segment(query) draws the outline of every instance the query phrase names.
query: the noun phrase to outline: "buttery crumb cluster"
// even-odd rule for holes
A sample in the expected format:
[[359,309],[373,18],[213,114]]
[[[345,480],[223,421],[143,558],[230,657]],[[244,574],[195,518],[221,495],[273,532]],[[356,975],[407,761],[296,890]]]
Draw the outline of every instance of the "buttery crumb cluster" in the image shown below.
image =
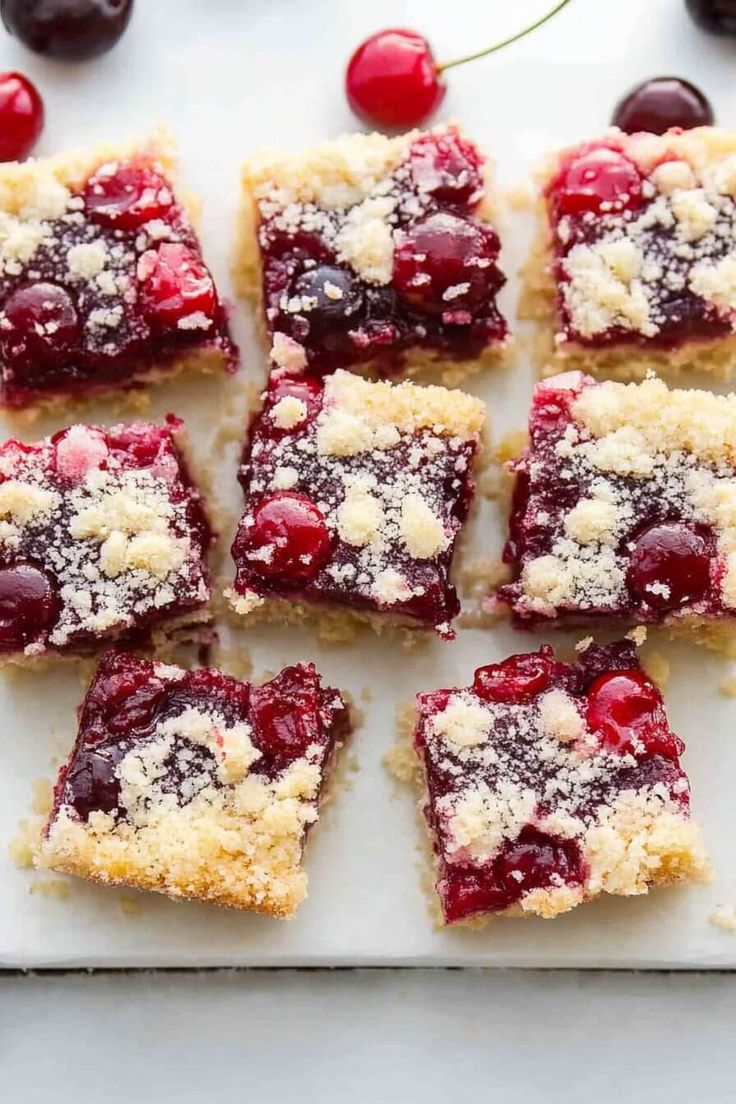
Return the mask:
[[307,879],[301,865],[306,831],[317,819],[319,802],[334,755],[349,731],[348,710],[338,691],[323,687],[312,665],[289,667],[263,686],[250,686],[209,668],[191,671],[111,652],[101,662],[81,710],[78,739],[56,785],[54,805],[37,860],[39,865],[107,884],[120,884],[283,916],[290,915],[306,895]]
[[263,297],[268,332],[294,338],[303,346],[310,370],[321,373],[361,363],[386,376],[421,368],[437,359],[470,361],[495,351],[508,332],[494,300],[505,279],[496,265],[500,241],[487,220],[484,159],[476,147],[453,126],[443,126],[424,133],[417,131],[391,139],[379,134],[347,136],[294,156],[266,151],[244,168],[245,199],[239,269],[244,292]]
[[83,653],[94,650],[105,639],[135,630],[143,641],[152,628],[175,628],[209,619],[205,610],[210,594],[206,557],[212,537],[200,496],[190,481],[174,439],[182,425],[173,417],[165,427],[144,423],[103,429],[83,424],[74,425],[33,446],[11,439],[0,447],[0,660],[38,657],[47,652]]
[[273,372],[262,410],[253,423],[240,474],[247,503],[232,550],[238,574],[229,596],[237,612],[245,614],[275,606],[278,611],[331,606],[360,615],[380,612],[377,626],[386,615],[397,622],[435,628],[442,637],[452,638],[451,621],[460,608],[449,577],[456,536],[467,515],[473,491],[471,468],[484,420],[484,404],[469,395],[441,388],[368,381],[340,370],[322,382],[310,376]]
[[223,310],[188,216],[172,190],[173,159],[166,143],[155,141],[117,151],[103,147],[88,153],[0,166],[0,403],[11,409],[45,400],[129,385],[134,381],[196,363],[211,368],[233,364],[234,354]]
[[524,913],[552,917],[602,893],[629,895],[646,893],[652,885],[708,879],[709,868],[696,826],[689,819],[689,785],[678,760],[683,745],[668,727],[660,694],[640,668],[633,645],[624,641],[603,647],[588,645],[571,665],[556,661],[550,648],[477,669],[472,687],[419,695],[415,743],[426,782],[424,810],[436,856],[438,890],[446,923],[458,923],[497,913]]
[[499,592],[519,623],[620,619],[678,625],[707,634],[726,633],[736,611],[736,398],[699,391],[670,390],[653,377],[640,384],[598,383],[576,371],[552,378],[536,388],[530,421],[530,444],[523,456],[511,465],[517,479],[506,558],[515,565],[517,580]]

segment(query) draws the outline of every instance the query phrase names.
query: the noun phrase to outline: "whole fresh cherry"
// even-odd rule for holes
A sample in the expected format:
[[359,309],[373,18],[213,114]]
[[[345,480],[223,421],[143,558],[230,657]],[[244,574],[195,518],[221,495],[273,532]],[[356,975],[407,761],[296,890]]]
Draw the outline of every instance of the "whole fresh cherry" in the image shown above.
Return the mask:
[[28,78],[17,72],[10,71],[0,74],[0,161],[22,160],[30,154],[40,135],[44,124],[44,108],[42,99],[35,86]]
[[443,74],[447,69],[490,54],[516,41],[543,24],[565,6],[570,0],[561,0],[553,9],[519,32],[485,49],[449,62],[438,64],[427,38],[415,30],[404,28],[389,28],[373,34],[359,45],[350,59],[345,73],[345,88],[348,101],[355,114],[368,124],[389,130],[410,128],[421,124],[439,107],[446,93],[446,85]]
[[0,14],[8,31],[20,39],[27,47],[40,54],[70,61],[86,60],[106,52],[115,45],[126,29],[133,9],[133,0],[0,0]]
[[646,132],[660,135],[672,127],[691,129],[695,127],[712,125],[714,121],[713,109],[704,94],[695,86],[689,82],[676,77],[656,77],[643,82],[632,89],[617,105],[612,116],[612,123],[627,133]]
[[730,36],[736,36],[736,0],[685,0],[687,11],[696,24],[706,31],[715,34]]

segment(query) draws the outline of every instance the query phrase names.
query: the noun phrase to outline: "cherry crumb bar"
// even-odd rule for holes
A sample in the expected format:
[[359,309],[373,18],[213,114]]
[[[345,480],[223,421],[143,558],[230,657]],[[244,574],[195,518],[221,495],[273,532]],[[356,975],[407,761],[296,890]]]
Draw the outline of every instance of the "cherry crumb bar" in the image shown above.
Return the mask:
[[47,159],[0,165],[0,406],[10,409],[60,402],[144,382],[188,368],[210,370],[234,367],[235,355],[225,315],[186,210],[174,192],[175,165],[170,141],[159,135],[147,141],[120,146],[104,146]]
[[54,803],[37,860],[38,865],[103,883],[156,891],[174,898],[192,898],[283,917],[291,915],[307,894],[307,876],[301,863],[306,833],[318,817],[319,805],[336,752],[350,731],[349,712],[339,692],[323,686],[313,665],[292,665],[262,686],[240,682],[214,669],[186,670],[120,653],[108,653],[102,660],[81,708],[77,741],[57,781]]
[[449,577],[457,536],[467,516],[474,490],[471,472],[486,414],[483,402],[462,392],[405,383],[374,382],[341,370],[324,379],[278,371],[272,373],[261,410],[251,425],[240,474],[245,494],[245,507],[233,547],[237,578],[227,594],[236,611],[247,617],[263,615],[280,620],[306,615],[368,620],[379,631],[387,625],[434,630],[446,640],[454,636],[451,622],[460,606]]
[[78,423],[32,446],[13,439],[0,446],[0,663],[26,663],[46,656],[93,653],[112,639],[127,638],[144,645],[153,634],[165,636],[201,630],[212,619],[207,607],[211,592],[206,557],[213,538],[201,497],[190,478],[176,440],[181,439],[182,423],[171,416],[165,426],[144,423],[103,428]]
[[516,580],[499,591],[500,599],[510,605],[517,626],[618,622],[662,624],[716,646],[734,639],[736,621],[736,396],[670,389],[654,377],[639,384],[600,383],[575,371],[542,382],[535,391],[530,419],[530,444],[521,458],[511,464],[516,480],[506,557],[515,568]]
[[549,646],[478,669],[470,688],[446,689],[419,695],[415,743],[426,785],[423,807],[435,854],[438,890],[445,923],[456,924],[499,914],[553,917],[604,893],[628,896],[647,893],[652,886],[709,880],[710,869],[696,825],[690,819],[688,780],[680,765],[681,741],[670,730],[659,691],[641,669],[632,643],[626,641],[604,646],[588,644],[573,663],[558,662]]
[[486,161],[474,143],[452,125],[390,138],[379,134],[353,134],[294,155],[269,150],[253,157],[243,170],[243,201],[235,273],[241,292],[257,302],[271,342],[284,335],[300,343],[310,372],[320,374],[359,367],[369,374],[390,378],[440,366],[456,376],[498,359],[507,336],[507,326],[496,305],[496,294],[505,281],[498,267],[499,239],[492,226]]
[[650,369],[664,375],[692,369],[717,378],[729,378],[736,363],[736,133],[706,127],[685,131],[673,130],[660,136],[611,130],[599,139],[566,150],[550,159],[542,191],[543,232],[528,267],[523,312],[539,318],[545,326],[544,363],[548,374],[570,367],[620,379],[642,379]]

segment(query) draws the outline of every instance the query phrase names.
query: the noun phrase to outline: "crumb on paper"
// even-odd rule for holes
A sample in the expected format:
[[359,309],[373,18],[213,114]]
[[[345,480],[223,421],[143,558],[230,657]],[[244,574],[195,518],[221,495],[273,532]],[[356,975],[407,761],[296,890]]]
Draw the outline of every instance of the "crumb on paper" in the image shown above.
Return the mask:
[[732,906],[718,905],[709,916],[709,921],[711,925],[718,928],[723,931],[731,933],[736,932],[736,907]]
[[32,781],[32,800],[31,807],[34,813],[40,816],[49,816],[53,805],[53,782],[47,778],[38,778]]
[[367,685],[362,688],[360,692],[360,700],[364,703],[368,704],[372,702],[374,698],[374,692],[372,686]]
[[719,684],[719,692],[726,697],[736,697],[736,671],[733,672]]
[[137,914],[140,910],[140,903],[138,899],[126,896],[120,897],[119,904],[120,910],[124,916],[131,916]]
[[670,674],[670,662],[662,653],[656,650],[651,650],[642,654],[641,659],[642,665],[645,671],[656,685],[661,689],[665,688],[668,682]]
[[498,557],[479,557],[464,564],[456,573],[456,580],[461,596],[466,597],[484,597],[510,580],[510,566],[506,564]]
[[61,901],[67,900],[71,893],[71,887],[69,882],[63,879],[57,878],[36,878],[31,883],[29,887],[29,893],[35,896],[39,896],[49,899]]
[[626,638],[634,643],[637,647],[641,647],[645,642],[647,638],[647,627],[640,625],[633,628],[626,633]]
[[527,430],[513,429],[506,432],[500,439],[493,450],[493,457],[498,463],[503,464],[516,459],[523,453],[528,443],[528,434]]
[[575,652],[579,654],[584,652],[595,642],[592,636],[588,635],[580,640],[575,645]]

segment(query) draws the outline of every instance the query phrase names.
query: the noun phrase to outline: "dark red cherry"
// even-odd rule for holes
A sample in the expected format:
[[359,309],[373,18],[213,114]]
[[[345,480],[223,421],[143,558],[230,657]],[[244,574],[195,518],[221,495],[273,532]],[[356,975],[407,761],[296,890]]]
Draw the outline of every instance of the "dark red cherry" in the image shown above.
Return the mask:
[[579,847],[575,841],[556,838],[527,825],[517,839],[506,846],[497,859],[496,870],[498,880],[505,886],[510,903],[532,890],[557,885],[579,885],[583,880],[584,871]]
[[64,802],[71,804],[79,816],[86,821],[92,812],[112,813],[118,809],[120,795],[120,786],[115,772],[116,762],[110,752],[103,749],[84,749],[77,755],[67,774],[63,797]]
[[165,179],[148,165],[134,162],[120,163],[112,161],[102,165],[86,182],[83,192],[86,210],[91,220],[101,225],[126,230],[134,230],[150,220],[164,218],[174,202],[172,191]]
[[45,116],[43,102],[34,84],[25,76],[17,72],[0,73],[0,161],[5,162],[25,159],[31,152],[41,134]]
[[282,757],[299,758],[305,753],[314,736],[313,729],[305,723],[299,710],[292,702],[281,698],[266,687],[253,687],[251,699],[251,719],[258,746],[266,754]]
[[638,757],[657,754],[676,759],[680,749],[679,741],[668,728],[659,692],[649,678],[639,669],[602,674],[594,680],[588,692],[587,722],[591,730],[598,735],[605,747],[623,754],[632,752]]
[[672,522],[653,525],[641,532],[636,539],[629,563],[627,578],[630,589],[637,598],[648,605],[659,610],[673,609],[702,598],[709,588],[711,558],[709,544],[705,537],[683,523]]
[[575,157],[562,171],[553,183],[550,190],[560,215],[579,214],[586,212],[617,211],[637,208],[641,202],[641,190],[642,178],[635,164],[618,151],[605,147],[599,147]]
[[476,669],[473,686],[476,693],[485,700],[500,702],[511,702],[522,701],[541,693],[550,685],[557,666],[552,651],[549,647],[544,647],[537,653],[513,655],[501,663],[489,665]]
[[21,564],[0,568],[0,650],[11,651],[21,648],[46,633],[57,622],[60,611],[60,604],[56,584],[45,572],[29,564]]
[[291,295],[302,299],[304,306],[298,313],[303,332],[294,333],[295,337],[319,339],[337,331],[347,331],[358,324],[363,309],[364,299],[360,284],[346,269],[330,265],[319,265],[303,272],[294,282]]
[[283,398],[292,397],[302,401],[305,405],[307,413],[306,418],[295,427],[290,429],[281,429],[272,422],[271,433],[275,436],[285,433],[292,433],[303,430],[317,414],[321,408],[324,388],[322,382],[317,378],[305,375],[298,375],[276,374],[271,377],[268,390],[268,405],[270,410]]
[[217,301],[213,280],[202,260],[185,245],[178,243],[163,243],[155,250],[149,250],[142,254],[138,263],[138,277],[141,283],[140,294],[142,306],[149,321],[164,327],[176,326],[181,320],[198,313],[210,319],[215,313]]
[[106,52],[119,40],[126,28],[132,12],[133,0],[0,0],[0,13],[6,28],[27,46],[39,54],[72,61],[85,60]]
[[153,678],[148,681],[132,686],[129,693],[119,696],[114,709],[108,709],[107,726],[110,733],[115,736],[123,736],[133,732],[139,732],[150,729],[163,706],[167,695],[166,685],[159,679]]
[[433,197],[437,202],[448,205],[464,205],[479,198],[483,190],[482,163],[477,149],[453,129],[441,134],[426,133],[411,144],[409,162],[413,181],[419,192]]
[[688,12],[696,24],[709,33],[727,36],[736,36],[736,0],[684,0]]
[[451,316],[477,309],[487,302],[499,284],[494,263],[498,255],[499,243],[497,235],[488,228],[450,214],[442,212],[431,215],[409,227],[402,236],[394,255],[393,283],[401,297],[415,309],[421,312]]
[[437,109],[444,98],[446,86],[437,69],[431,48],[426,38],[417,32],[402,28],[392,28],[374,34],[359,45],[350,59],[345,76],[345,85],[348,101],[355,114],[370,125],[391,129],[404,129],[419,125]]
[[284,491],[275,493],[264,499],[254,512],[251,525],[246,529],[244,543],[238,542],[238,555],[246,555],[252,568],[263,575],[293,582],[302,582],[311,579],[330,556],[331,538],[323,515],[316,505],[305,495]]
[[42,282],[23,285],[11,294],[4,304],[3,317],[0,321],[0,341],[5,356],[9,359],[31,364],[38,363],[44,366],[55,365],[65,358],[69,349],[77,340],[80,327],[75,305],[67,290],[55,284]]
[[611,123],[627,133],[648,132],[660,135],[674,126],[684,129],[712,125],[714,121],[713,109],[704,94],[691,83],[676,77],[660,77],[647,80],[636,86],[616,105]]

